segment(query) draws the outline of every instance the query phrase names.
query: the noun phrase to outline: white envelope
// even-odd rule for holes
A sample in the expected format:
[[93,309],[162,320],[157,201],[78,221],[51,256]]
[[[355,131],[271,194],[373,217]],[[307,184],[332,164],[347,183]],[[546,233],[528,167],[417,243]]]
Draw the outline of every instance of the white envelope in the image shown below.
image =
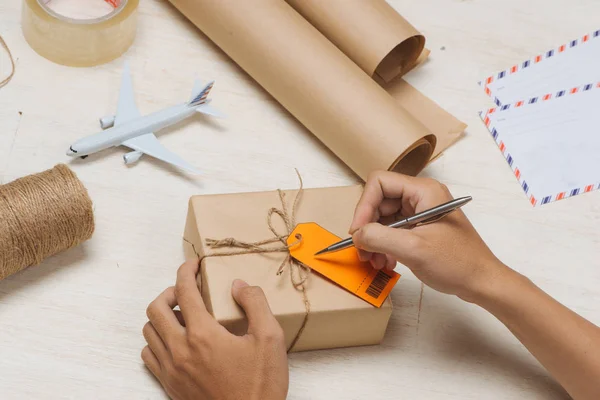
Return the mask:
[[584,87],[589,84],[594,84],[600,81],[600,29],[559,46],[536,55],[531,58],[490,76],[480,82],[484,90],[493,100],[496,105],[512,104],[520,100],[527,100],[535,96],[542,96],[548,94],[555,95],[558,91]]
[[577,90],[559,90],[557,94],[551,96],[545,95],[491,109],[481,114],[482,118],[528,197],[532,205],[536,206],[594,190],[600,188],[600,84],[586,86]]

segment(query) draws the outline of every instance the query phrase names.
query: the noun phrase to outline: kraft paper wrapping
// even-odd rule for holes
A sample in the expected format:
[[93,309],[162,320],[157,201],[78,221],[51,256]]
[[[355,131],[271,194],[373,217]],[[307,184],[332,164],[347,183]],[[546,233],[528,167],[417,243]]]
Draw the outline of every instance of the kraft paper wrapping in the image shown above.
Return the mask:
[[276,99],[358,175],[365,180],[372,170],[389,169],[415,176],[426,164],[433,153],[436,141],[435,136],[366,74],[315,28],[283,0],[257,0],[249,2],[238,0],[170,0],[174,5]]
[[418,120],[422,122],[428,130],[436,136],[437,140],[436,147],[432,156],[432,160],[436,158],[445,150],[461,138],[467,125],[443,109],[433,101],[404,80],[398,78],[384,86],[387,92],[401,105]]
[[399,14],[384,0],[286,0],[290,5],[370,76],[385,83],[389,82],[394,78],[404,74],[413,66],[424,49],[425,39],[414,27]]
[[426,61],[430,51],[424,48],[425,38],[384,0],[286,0],[289,4],[369,75],[373,77],[399,104],[436,136],[437,141],[432,160],[461,137],[467,125],[457,119],[405,81],[398,78]]
[[[243,335],[247,329],[247,321],[243,311],[231,296],[231,286],[233,281],[238,278],[263,289],[273,313],[285,332],[286,345],[288,349],[304,321],[305,307],[301,293],[292,286],[287,266],[282,275],[276,274],[285,253],[271,253],[205,258],[202,262],[198,282],[207,308],[217,321],[234,334]],[[300,338],[292,350],[297,351],[379,344],[383,338],[393,309],[390,297],[378,309],[314,272],[309,275],[306,288],[311,310],[307,324]],[[222,239],[228,237],[250,242],[272,238],[274,234],[268,229],[266,214],[271,207],[282,208],[277,191],[267,192],[193,196],[190,200],[187,221],[184,236],[184,247],[187,259],[211,253],[204,243],[205,238]],[[296,217],[297,222],[316,222],[339,237],[346,237],[355,206],[362,192],[362,186],[345,187],[312,189],[305,189],[299,201]],[[277,217],[272,220],[278,232],[285,232],[283,224]],[[290,207],[297,191],[285,191]]]

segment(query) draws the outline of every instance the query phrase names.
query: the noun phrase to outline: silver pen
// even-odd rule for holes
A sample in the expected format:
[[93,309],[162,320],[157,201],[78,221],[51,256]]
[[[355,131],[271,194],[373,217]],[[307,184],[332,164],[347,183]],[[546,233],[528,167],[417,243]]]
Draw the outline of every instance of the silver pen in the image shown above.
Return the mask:
[[[408,228],[431,223],[437,221],[466,204],[472,200],[472,196],[465,196],[432,208],[402,220],[393,223],[387,226],[393,228]],[[351,237],[331,245],[317,252],[315,256],[345,249],[354,245]]]

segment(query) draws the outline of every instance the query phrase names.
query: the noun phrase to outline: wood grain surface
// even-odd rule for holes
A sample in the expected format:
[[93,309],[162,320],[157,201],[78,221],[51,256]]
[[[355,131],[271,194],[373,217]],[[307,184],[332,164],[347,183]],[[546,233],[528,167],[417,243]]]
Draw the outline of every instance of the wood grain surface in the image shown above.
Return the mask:
[[[114,113],[124,58],[99,67],[80,69],[58,66],[38,56],[25,42],[20,27],[21,0],[0,1],[0,33],[13,51],[17,69],[13,81],[0,90],[0,183],[68,161],[86,185],[94,202],[98,228],[91,242],[0,282],[0,399],[161,399],[166,396],[140,360],[146,305],[175,280],[175,270],[183,260],[181,240],[189,196],[199,194],[255,191],[297,187],[296,168],[302,173],[307,187],[323,187],[358,183],[357,177],[165,0],[141,1],[138,37],[125,56],[131,63],[138,106],[143,114],[189,99],[194,78],[216,79],[213,104],[230,116],[222,121],[199,116],[160,133],[160,142],[200,168],[205,174],[192,178],[146,156],[131,168],[122,164],[122,147],[73,161],[64,155],[72,141],[99,130],[98,117]],[[421,174],[446,182],[455,196],[472,195],[475,199],[464,211],[496,254],[509,265],[523,273],[557,299],[595,323],[600,323],[600,193],[595,192],[533,209],[477,114],[491,105],[476,81],[550,48],[599,28],[600,2],[593,0],[502,0],[390,0],[391,4],[426,35],[432,54],[427,63],[407,76],[408,81],[468,124],[466,136]],[[568,396],[500,323],[477,307],[423,287],[404,267],[397,268],[404,275],[392,294],[395,310],[382,346],[301,353],[290,355],[291,378],[290,399],[562,399]],[[0,76],[8,71],[8,58],[0,49]]]

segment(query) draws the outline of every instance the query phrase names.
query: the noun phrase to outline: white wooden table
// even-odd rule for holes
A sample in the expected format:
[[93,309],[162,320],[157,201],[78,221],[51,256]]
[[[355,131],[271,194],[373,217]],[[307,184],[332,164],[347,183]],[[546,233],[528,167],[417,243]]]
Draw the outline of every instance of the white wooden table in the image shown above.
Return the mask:
[[[0,282],[0,399],[161,399],[165,396],[138,357],[144,342],[141,334],[147,304],[164,288],[174,283],[176,269],[183,260],[181,239],[189,196],[196,194],[254,191],[297,187],[294,167],[300,170],[308,187],[355,184],[358,178],[166,1],[148,0],[141,3],[138,37],[126,56],[132,65],[139,109],[147,113],[188,98],[195,77],[216,79],[213,103],[232,117],[223,121],[194,119],[161,134],[161,142],[206,172],[200,178],[191,178],[147,157],[131,168],[122,165],[123,149],[110,150],[70,164],[86,185],[95,204],[97,230],[91,242]],[[407,77],[411,83],[470,125],[466,136],[422,173],[447,183],[455,195],[474,195],[475,201],[464,210],[487,242],[503,261],[528,276],[557,299],[595,323],[600,323],[600,192],[532,208],[476,113],[491,103],[476,84],[479,79],[554,46],[599,28],[600,2],[593,0],[502,0],[432,0],[428,1],[392,0],[392,4],[426,35],[432,54],[430,61]],[[402,398],[433,399],[563,399],[567,395],[499,322],[476,307],[425,288],[420,305],[421,284],[406,270],[392,295],[396,307],[384,342],[381,346],[292,354],[290,399],[379,399]],[[13,81],[0,91],[0,183],[68,161],[64,151],[77,139],[98,130],[97,118],[115,111],[123,58],[97,68],[77,69],[58,66],[36,55],[24,41],[20,26],[21,1],[0,1],[0,31],[16,57],[17,71]],[[0,67],[6,71],[6,56],[1,55]]]

